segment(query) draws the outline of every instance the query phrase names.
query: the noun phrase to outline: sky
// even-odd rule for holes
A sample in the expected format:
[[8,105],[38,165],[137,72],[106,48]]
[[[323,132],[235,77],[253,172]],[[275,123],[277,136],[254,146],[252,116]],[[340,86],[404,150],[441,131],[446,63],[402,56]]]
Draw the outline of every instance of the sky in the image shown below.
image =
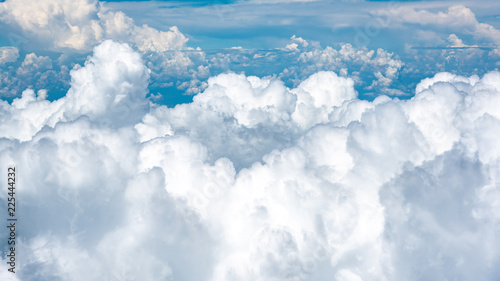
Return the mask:
[[275,0],[191,1],[0,0],[0,201],[1,218],[8,219],[8,167],[16,167],[16,273],[9,272],[10,234],[5,226],[0,232],[0,280],[228,280],[497,280],[500,276],[500,213],[500,71],[500,3],[496,1],[395,1]]

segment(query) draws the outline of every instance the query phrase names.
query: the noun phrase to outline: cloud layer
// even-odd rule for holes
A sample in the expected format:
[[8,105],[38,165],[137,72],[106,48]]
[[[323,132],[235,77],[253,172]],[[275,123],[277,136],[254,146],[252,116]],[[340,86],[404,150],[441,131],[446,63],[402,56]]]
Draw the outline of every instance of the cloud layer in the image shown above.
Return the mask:
[[[0,101],[0,170],[14,164],[18,168],[19,230],[18,238],[19,270],[17,275],[2,276],[3,280],[366,280],[494,279],[498,276],[500,246],[495,238],[499,230],[500,144],[496,134],[500,128],[500,72],[492,71],[483,76],[463,77],[448,73],[441,73],[420,82],[412,99],[402,100],[381,96],[371,102],[358,99],[353,79],[330,72],[317,72],[290,89],[278,78],[262,78],[229,72],[209,78],[205,90],[194,97],[193,102],[170,108],[152,103],[146,97],[150,73],[140,55],[127,45],[107,40],[96,46],[85,64],[72,70],[70,88],[65,96],[52,102],[45,99],[46,93],[27,90],[11,103]],[[3,58],[15,57],[15,51],[7,50]],[[6,272],[3,251],[0,274]],[[6,189],[1,189],[0,198],[7,199]],[[33,63],[44,58],[30,56]]]

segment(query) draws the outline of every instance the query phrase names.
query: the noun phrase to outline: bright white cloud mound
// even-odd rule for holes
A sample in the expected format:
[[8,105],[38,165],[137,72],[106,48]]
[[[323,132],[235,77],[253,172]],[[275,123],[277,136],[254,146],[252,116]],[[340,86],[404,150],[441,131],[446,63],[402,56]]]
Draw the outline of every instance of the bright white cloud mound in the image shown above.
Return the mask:
[[[138,55],[127,45],[106,41],[94,49],[94,54],[83,67],[72,71],[71,89],[65,97],[51,103],[29,89],[11,104],[0,102],[0,170],[14,164],[18,170],[19,255],[18,280],[417,280],[470,279],[493,280],[500,275],[499,215],[500,199],[500,72],[491,72],[482,77],[458,77],[444,72],[421,82],[413,99],[403,101],[382,96],[371,102],[359,100],[351,79],[340,77],[332,72],[318,72],[291,90],[280,81],[229,73],[210,78],[206,90],[195,97],[193,102],[170,108],[148,104],[146,97],[149,73]],[[6,262],[1,260],[0,273],[4,275]],[[7,189],[1,189],[0,196],[5,201]]]

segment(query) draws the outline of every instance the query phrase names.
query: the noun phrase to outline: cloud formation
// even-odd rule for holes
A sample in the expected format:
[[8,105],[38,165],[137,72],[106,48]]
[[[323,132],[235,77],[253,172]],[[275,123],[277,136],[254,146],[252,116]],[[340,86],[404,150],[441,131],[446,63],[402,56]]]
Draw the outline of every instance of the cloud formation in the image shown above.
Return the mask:
[[[448,8],[446,12],[441,12],[433,13],[424,9],[418,10],[409,6],[398,7],[390,11],[393,21],[401,23],[412,23],[427,26],[433,26],[438,25],[442,28],[450,30],[456,30],[457,32],[461,32],[465,29],[477,39],[482,40],[486,40],[486,42],[495,44],[496,46],[500,45],[500,30],[489,24],[479,22],[471,9],[461,5],[453,5]],[[373,14],[379,14],[383,11],[376,12]]]
[[[141,119],[145,109],[148,105],[146,99],[149,71],[143,64],[139,54],[133,51],[129,46],[110,41],[106,41],[96,47],[93,55],[86,63],[84,67],[76,68],[71,71],[71,87],[65,97],[52,102],[45,100],[46,92],[38,91],[38,97],[32,89],[28,89],[23,92],[21,98],[15,98],[10,106],[6,101],[1,101],[3,112],[1,125],[2,129],[1,137],[18,139],[23,141],[29,140],[45,126],[54,127],[58,122],[75,120],[83,116],[97,122],[112,123],[116,126],[128,124]],[[40,61],[45,63],[46,59],[31,55],[24,60],[30,64],[35,64]]]
[[148,51],[159,52],[167,50],[183,48],[188,39],[174,26],[168,31],[159,31],[146,25],[136,26],[133,20],[121,12],[117,12],[105,7],[105,4],[95,0],[81,0],[77,1],[59,0],[42,1],[22,0],[20,1],[6,1],[0,4],[0,12],[2,21],[22,29],[22,34],[27,34],[29,38],[36,37],[37,41],[43,44],[50,49],[59,50],[70,49],[84,51],[90,50],[95,44],[107,39],[121,40],[132,43],[142,52]]
[[7,63],[13,62],[17,60],[19,56],[19,51],[17,48],[13,47],[0,47],[0,65],[3,65]]
[[[19,224],[19,274],[6,280],[172,280],[378,280],[468,279],[477,276],[489,281],[498,276],[500,249],[497,242],[500,163],[499,139],[495,136],[500,126],[500,72],[494,71],[482,76],[463,77],[448,73],[441,73],[420,82],[412,99],[402,100],[381,96],[372,101],[360,100],[354,88],[354,80],[328,71],[315,73],[291,89],[277,78],[262,78],[229,72],[209,78],[206,89],[194,97],[193,102],[171,108],[152,103],[146,98],[149,72],[139,53],[126,44],[105,41],[96,47],[85,64],[72,70],[70,88],[65,96],[52,102],[44,99],[44,93],[27,90],[10,104],[4,101],[0,102],[0,170],[15,164],[18,170]],[[4,272],[5,255],[3,251],[0,269]],[[7,189],[1,189],[0,196],[5,201]],[[33,55],[24,59],[37,61]]]

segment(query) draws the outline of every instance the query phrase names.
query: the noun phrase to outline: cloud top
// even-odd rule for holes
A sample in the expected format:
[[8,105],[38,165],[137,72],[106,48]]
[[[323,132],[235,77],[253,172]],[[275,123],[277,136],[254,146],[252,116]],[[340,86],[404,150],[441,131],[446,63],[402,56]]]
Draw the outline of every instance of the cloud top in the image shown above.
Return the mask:
[[[277,78],[262,78],[229,72],[209,78],[206,89],[194,97],[193,102],[171,108],[151,103],[146,99],[149,72],[139,54],[127,44],[105,41],[96,47],[84,65],[71,70],[71,87],[65,96],[51,102],[43,98],[46,93],[27,90],[11,103],[1,102],[0,170],[14,164],[19,170],[20,223],[24,233],[19,236],[20,280],[89,280],[123,280],[127,278],[146,280],[375,280],[467,279],[478,275],[490,280],[498,276],[499,248],[497,243],[500,151],[496,133],[500,127],[500,72],[494,71],[482,76],[463,77],[444,72],[424,80],[417,86],[415,98],[402,100],[381,96],[371,102],[358,99],[353,79],[330,72],[317,72],[291,89]],[[7,198],[6,189],[1,189],[0,198]]]

